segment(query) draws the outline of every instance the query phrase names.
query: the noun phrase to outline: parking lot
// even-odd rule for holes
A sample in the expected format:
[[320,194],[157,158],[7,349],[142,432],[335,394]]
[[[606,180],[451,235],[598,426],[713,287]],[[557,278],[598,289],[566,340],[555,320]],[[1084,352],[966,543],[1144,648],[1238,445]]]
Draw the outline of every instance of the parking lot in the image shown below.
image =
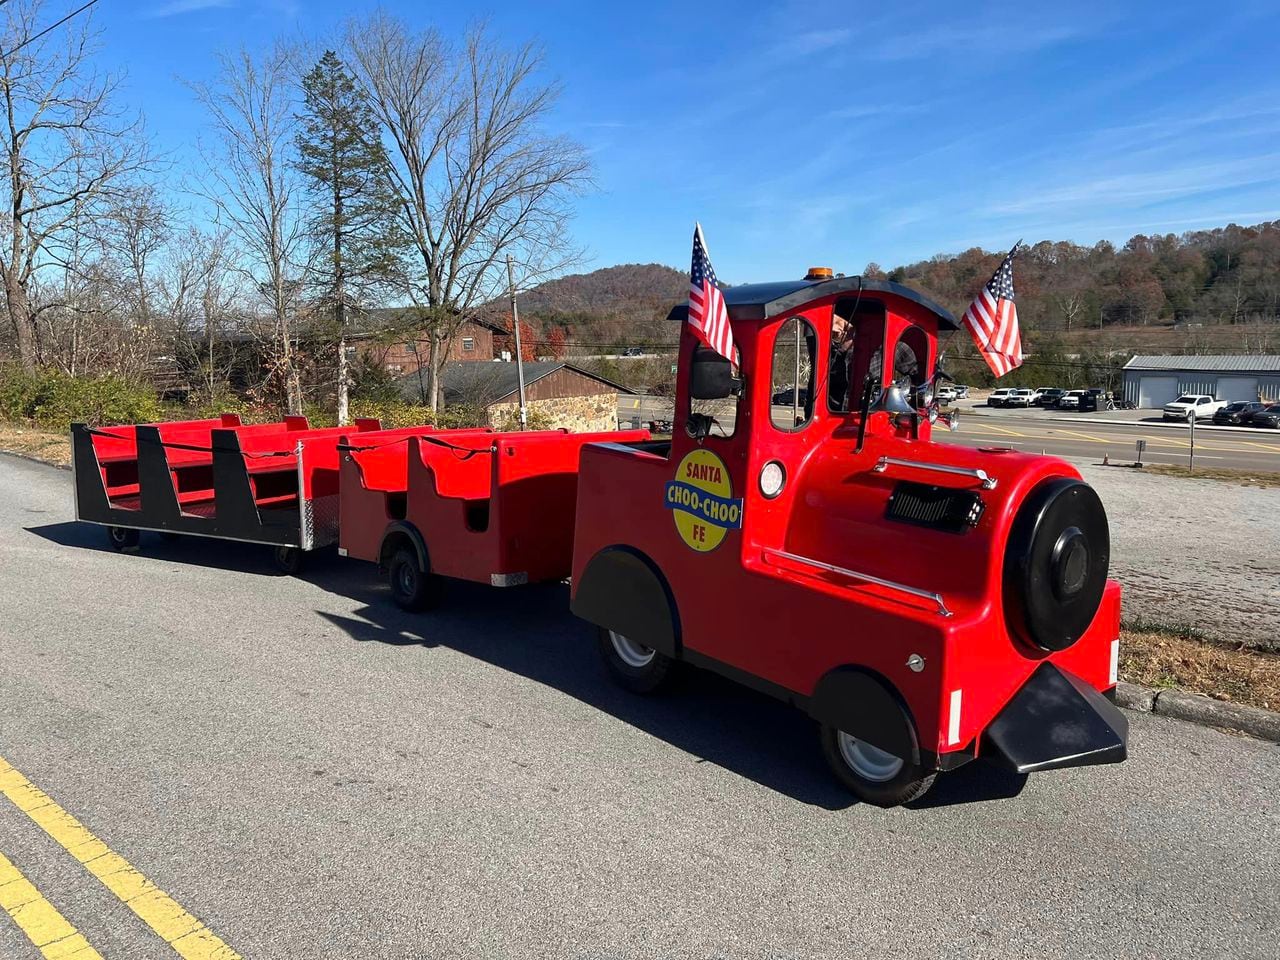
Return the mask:
[[[612,686],[599,668],[588,629],[565,613],[564,586],[504,591],[461,585],[440,612],[412,617],[392,606],[372,572],[330,556],[301,578],[273,577],[266,553],[245,545],[144,539],[144,553],[125,557],[105,550],[101,530],[70,523],[68,473],[0,456],[0,756],[34,791],[0,796],[0,855],[104,958],[218,957],[873,956],[1272,957],[1280,923],[1273,893],[1280,884],[1280,748],[1153,716],[1133,715],[1132,759],[1120,766],[1061,771],[1021,782],[976,765],[940,783],[921,806],[887,811],[855,805],[827,777],[808,721],[788,708],[713,677],[693,673],[671,697],[640,700]],[[24,960],[41,956],[11,921],[0,917],[0,956]],[[77,861],[101,856],[98,842],[123,863],[110,886]],[[49,802],[88,832],[68,846],[70,827]]]

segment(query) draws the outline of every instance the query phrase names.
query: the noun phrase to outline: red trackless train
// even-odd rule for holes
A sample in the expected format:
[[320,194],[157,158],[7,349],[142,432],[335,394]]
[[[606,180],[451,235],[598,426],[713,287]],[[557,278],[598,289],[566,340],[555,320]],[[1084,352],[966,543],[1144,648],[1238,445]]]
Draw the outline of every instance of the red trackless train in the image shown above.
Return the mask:
[[117,549],[136,549],[141,528],[270,543],[285,569],[295,569],[302,552],[336,541],[341,554],[381,565],[396,601],[410,610],[430,607],[450,577],[505,587],[572,576],[571,609],[599,630],[599,650],[616,681],[641,694],[660,689],[680,661],[709,669],[790,702],[816,719],[825,758],[838,778],[863,801],[892,806],[921,797],[938,775],[981,757],[1022,773],[1124,760],[1128,725],[1110,699],[1117,681],[1120,585],[1108,579],[1109,531],[1101,501],[1070,465],[1056,458],[932,442],[932,430],[956,423],[937,409],[938,343],[957,326],[949,313],[903,285],[815,271],[803,280],[729,287],[724,293],[741,357],[738,369],[702,346],[682,322],[673,436],[668,442],[638,430],[603,433],[384,430],[370,420],[340,431],[310,429],[304,421],[247,427],[231,419],[73,431],[78,517],[106,525]]

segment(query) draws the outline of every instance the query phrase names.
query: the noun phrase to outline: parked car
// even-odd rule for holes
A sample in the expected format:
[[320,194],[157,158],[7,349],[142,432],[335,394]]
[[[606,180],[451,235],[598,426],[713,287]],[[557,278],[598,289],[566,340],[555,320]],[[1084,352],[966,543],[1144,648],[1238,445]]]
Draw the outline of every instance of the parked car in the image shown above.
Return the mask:
[[1065,395],[1066,391],[1061,388],[1054,388],[1050,387],[1037,390],[1032,404],[1048,409],[1056,407],[1059,400]]
[[1248,422],[1250,426],[1263,428],[1280,429],[1280,402],[1266,406],[1263,410],[1252,413]]
[[1006,402],[1012,390],[1011,388],[1000,388],[993,391],[989,396],[986,404],[991,407],[1002,407],[1006,405]]
[[938,387],[935,394],[935,398],[939,404],[949,404],[959,397],[958,396],[956,389],[953,385],[945,384]]
[[1193,414],[1198,419],[1204,419],[1209,418],[1220,409],[1226,406],[1227,401],[1219,401],[1209,395],[1186,394],[1163,406],[1163,419],[1188,421]]
[[1266,404],[1256,401],[1233,401],[1214,413],[1212,419],[1213,423],[1219,425],[1240,425],[1248,422],[1252,415],[1265,409]]
[[956,391],[956,399],[967,399],[969,392],[969,385],[957,384],[953,386]]
[[804,386],[800,387],[798,401],[796,401],[796,392],[794,387],[788,386],[774,393],[772,397],[772,403],[775,405],[792,405],[797,402],[800,406],[804,407],[808,405],[808,387]]
[[1067,410],[1079,410],[1081,405],[1081,400],[1086,394],[1086,390],[1072,390],[1067,392],[1058,400],[1057,408]]
[[1017,388],[1011,390],[1005,400],[1004,405],[1008,407],[1030,407],[1034,395],[1034,391],[1027,388]]

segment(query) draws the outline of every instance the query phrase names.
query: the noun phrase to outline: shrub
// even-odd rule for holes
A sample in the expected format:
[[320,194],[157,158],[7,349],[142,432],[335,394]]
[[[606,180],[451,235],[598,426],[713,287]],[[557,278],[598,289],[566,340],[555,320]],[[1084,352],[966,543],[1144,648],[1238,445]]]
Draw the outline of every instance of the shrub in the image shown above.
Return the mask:
[[398,400],[387,402],[379,402],[364,398],[353,400],[350,408],[352,418],[377,418],[384,428],[405,427],[432,424],[442,429],[481,426],[486,423],[483,409],[461,406],[447,407],[433,413],[428,407]]
[[35,373],[10,373],[0,379],[0,418],[17,421],[28,421],[51,429],[66,430],[72,422],[79,421],[95,425],[153,422],[164,418],[165,408],[151,386],[111,374],[88,377],[78,377],[52,370],[42,370]]

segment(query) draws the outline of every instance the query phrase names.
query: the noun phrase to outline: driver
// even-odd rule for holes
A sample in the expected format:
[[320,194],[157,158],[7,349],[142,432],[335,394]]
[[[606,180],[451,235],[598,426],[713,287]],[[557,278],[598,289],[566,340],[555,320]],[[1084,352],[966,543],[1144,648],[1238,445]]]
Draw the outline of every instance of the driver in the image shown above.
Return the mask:
[[839,312],[839,303],[832,316],[831,346],[828,376],[829,408],[834,411],[848,411],[851,362],[853,358],[854,338],[854,328],[850,320]]

